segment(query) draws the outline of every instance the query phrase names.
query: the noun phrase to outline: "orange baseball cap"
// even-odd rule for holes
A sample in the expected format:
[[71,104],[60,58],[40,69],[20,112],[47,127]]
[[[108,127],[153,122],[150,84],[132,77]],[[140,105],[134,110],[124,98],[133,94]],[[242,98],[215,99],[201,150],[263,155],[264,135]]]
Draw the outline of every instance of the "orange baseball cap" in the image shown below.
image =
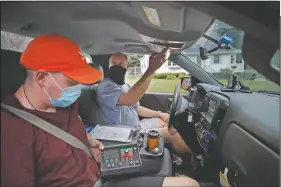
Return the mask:
[[32,40],[29,44],[26,49],[22,54],[20,59],[20,63],[25,67],[32,70],[44,70],[48,72],[60,72],[72,79],[82,84],[91,84],[96,82],[101,79],[103,73],[99,71],[91,66],[87,64],[86,58],[84,57],[82,52],[77,44],[71,40],[65,37],[55,34],[50,34],[48,35],[41,35]]

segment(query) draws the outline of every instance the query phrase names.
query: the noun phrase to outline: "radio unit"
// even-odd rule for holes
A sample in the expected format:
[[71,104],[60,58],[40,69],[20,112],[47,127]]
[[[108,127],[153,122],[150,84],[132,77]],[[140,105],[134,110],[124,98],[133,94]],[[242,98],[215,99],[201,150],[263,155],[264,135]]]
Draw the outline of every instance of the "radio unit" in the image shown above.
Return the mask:
[[104,148],[101,153],[101,176],[103,179],[106,178],[110,178],[118,176],[120,176],[120,174],[125,175],[135,174],[141,170],[139,169],[143,166],[142,165],[138,148],[137,143],[132,143],[128,144],[124,144],[120,145],[108,146]]

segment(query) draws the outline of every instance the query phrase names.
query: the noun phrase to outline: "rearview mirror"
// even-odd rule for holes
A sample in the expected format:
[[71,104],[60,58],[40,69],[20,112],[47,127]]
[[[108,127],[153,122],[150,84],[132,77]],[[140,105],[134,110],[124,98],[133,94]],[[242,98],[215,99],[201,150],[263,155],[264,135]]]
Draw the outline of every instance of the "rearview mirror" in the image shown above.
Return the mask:
[[191,77],[183,77],[181,80],[181,88],[185,90],[188,90],[190,88],[191,84]]
[[209,58],[207,53],[208,53],[206,48],[200,47],[199,50],[200,54],[200,58],[203,60],[205,60]]

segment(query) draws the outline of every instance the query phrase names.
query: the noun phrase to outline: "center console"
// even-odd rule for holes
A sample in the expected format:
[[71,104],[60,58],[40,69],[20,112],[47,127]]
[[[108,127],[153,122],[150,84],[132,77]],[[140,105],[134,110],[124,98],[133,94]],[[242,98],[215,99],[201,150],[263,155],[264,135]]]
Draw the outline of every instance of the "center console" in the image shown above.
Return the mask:
[[221,95],[216,93],[210,92],[206,94],[203,102],[203,106],[201,112],[200,110],[200,115],[199,119],[195,124],[195,130],[197,135],[197,139],[205,154],[207,156],[211,149],[217,138],[217,134],[219,133],[221,121],[222,121],[229,105],[229,103],[228,99]]

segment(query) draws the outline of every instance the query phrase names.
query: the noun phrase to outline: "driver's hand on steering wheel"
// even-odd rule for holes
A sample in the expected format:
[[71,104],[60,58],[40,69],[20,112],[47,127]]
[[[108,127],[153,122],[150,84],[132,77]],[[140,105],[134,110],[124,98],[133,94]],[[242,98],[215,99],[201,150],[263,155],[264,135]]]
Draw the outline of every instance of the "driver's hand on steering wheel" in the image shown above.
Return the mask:
[[160,113],[159,118],[165,122],[168,123],[169,118],[169,114],[167,113]]

